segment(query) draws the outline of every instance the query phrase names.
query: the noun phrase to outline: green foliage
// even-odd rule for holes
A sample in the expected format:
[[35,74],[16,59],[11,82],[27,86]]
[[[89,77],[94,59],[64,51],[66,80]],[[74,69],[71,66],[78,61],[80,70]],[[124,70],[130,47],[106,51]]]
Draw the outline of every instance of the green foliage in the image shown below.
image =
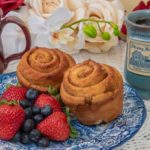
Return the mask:
[[50,86],[48,88],[48,93],[51,95],[56,96],[58,93],[58,89],[54,87]]
[[65,108],[65,113],[67,117],[67,120],[70,126],[70,137],[72,138],[76,138],[78,135],[78,131],[72,126],[71,121],[70,115],[70,111],[68,107]]
[[15,100],[8,101],[4,99],[3,98],[0,102],[0,106],[5,104],[10,105],[17,105],[19,103]]

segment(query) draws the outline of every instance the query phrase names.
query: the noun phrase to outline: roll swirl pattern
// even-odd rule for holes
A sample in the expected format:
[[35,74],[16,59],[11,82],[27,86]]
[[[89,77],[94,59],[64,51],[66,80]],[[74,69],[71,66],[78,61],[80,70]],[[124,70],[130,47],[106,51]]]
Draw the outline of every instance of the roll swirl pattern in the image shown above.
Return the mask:
[[73,58],[69,55],[57,49],[51,49],[39,47],[35,47],[24,54],[17,68],[17,74],[19,82],[23,85],[27,87],[33,88],[42,91],[47,91],[49,86],[53,86],[57,88],[59,88],[63,78],[64,72],[70,67],[76,64]]
[[100,64],[95,62],[91,60],[87,60],[80,64],[78,64],[68,69],[65,73],[61,87],[60,92],[62,100],[71,110],[72,112],[77,118],[80,122],[84,124],[89,125],[97,124],[103,121],[105,122],[109,122],[116,118],[117,116],[121,114],[123,105],[123,80],[121,74],[114,68],[110,66],[104,64]]

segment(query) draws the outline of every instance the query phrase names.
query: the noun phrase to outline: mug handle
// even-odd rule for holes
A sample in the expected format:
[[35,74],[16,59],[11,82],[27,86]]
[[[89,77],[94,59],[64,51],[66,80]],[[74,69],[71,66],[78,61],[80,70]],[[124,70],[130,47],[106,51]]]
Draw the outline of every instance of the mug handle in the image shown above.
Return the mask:
[[[8,16],[1,20],[1,25],[0,36],[2,33],[2,31],[5,26],[6,25],[10,23],[13,23],[18,25],[22,30],[25,36],[26,42],[26,46],[24,51],[22,52],[13,54],[4,59],[4,64],[5,68],[6,68],[9,62],[13,60],[15,60],[21,58],[21,57],[26,51],[30,49],[31,45],[31,38],[30,33],[28,29],[25,25],[25,24],[20,18],[13,16]],[[2,50],[3,50],[3,47],[1,42]],[[3,51],[2,53],[3,56]]]

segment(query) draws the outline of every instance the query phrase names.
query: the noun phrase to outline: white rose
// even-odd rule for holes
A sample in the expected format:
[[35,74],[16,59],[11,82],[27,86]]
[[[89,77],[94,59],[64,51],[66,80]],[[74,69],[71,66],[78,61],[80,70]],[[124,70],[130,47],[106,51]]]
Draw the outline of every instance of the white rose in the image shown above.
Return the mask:
[[[84,18],[85,14],[85,11],[84,0],[29,0],[25,2],[28,6],[30,14],[28,18],[28,22],[29,28],[32,32],[32,34],[34,34],[35,39],[34,37],[33,43],[39,46],[50,46],[60,48],[65,51],[69,53],[75,53],[77,52],[84,47],[84,45],[83,32],[81,36],[81,30],[76,34],[71,30],[70,32],[70,29],[60,30],[61,26],[64,24],[73,22],[82,18]],[[45,40],[41,40],[43,39],[43,36]]]
[[64,0],[64,4],[66,8],[67,8],[74,13],[73,17],[70,22],[76,21],[80,19],[84,18],[86,10],[85,3],[84,4],[85,0]]
[[[113,30],[109,25],[101,24],[102,30],[110,33],[112,37],[110,41],[105,41],[100,38],[100,36],[94,39],[86,37],[82,30],[83,23],[78,24],[78,31],[80,32],[75,32],[67,30],[59,31],[63,24],[70,23],[78,20],[82,18],[88,18],[93,17],[97,19],[108,20],[113,22],[117,24],[121,28],[124,17],[124,13],[123,8],[119,0],[26,0],[26,4],[28,4],[29,11],[29,15],[27,15],[27,23],[32,35],[33,43],[38,46],[43,46],[48,47],[53,46],[57,46],[69,53],[75,53],[82,49],[86,49],[92,52],[96,52],[96,53],[108,51],[112,47],[118,44],[118,37],[113,36]],[[94,24],[96,27],[98,25]],[[73,27],[75,28],[77,26],[77,25]],[[97,30],[99,32],[98,27]]]
[[54,12],[55,11],[59,8],[61,7],[65,7],[69,9],[70,11],[74,12],[74,19],[79,18],[78,16],[82,14],[84,12],[80,9],[83,5],[82,0],[26,0],[26,4],[30,5],[29,6],[29,10],[31,15],[37,15],[41,17],[46,18],[50,17]]
[[[119,0],[110,0],[112,1],[105,0],[86,0],[86,10],[85,18],[95,18],[97,19],[111,21],[115,23],[119,26],[119,30],[121,28],[124,18],[124,10]],[[85,49],[87,49],[92,52],[96,52],[96,53],[108,51],[110,48],[118,44],[118,37],[115,37],[113,34],[113,30],[111,26],[107,24],[101,24],[100,26],[103,32],[104,31],[109,32],[111,36],[111,40],[109,41],[104,41],[99,35],[98,37],[94,39],[86,37],[85,38],[86,42],[85,47]],[[100,32],[96,24],[93,25],[97,28],[97,31],[100,35]]]

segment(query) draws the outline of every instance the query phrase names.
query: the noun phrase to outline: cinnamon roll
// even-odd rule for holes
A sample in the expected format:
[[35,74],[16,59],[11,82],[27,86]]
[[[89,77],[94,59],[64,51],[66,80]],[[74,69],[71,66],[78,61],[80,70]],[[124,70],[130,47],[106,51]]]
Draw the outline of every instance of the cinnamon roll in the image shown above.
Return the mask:
[[95,62],[91,60],[88,60],[80,64],[78,64],[68,69],[65,73],[61,87],[60,92],[62,100],[66,106],[68,106],[73,114],[75,115],[80,122],[86,125],[92,125],[97,124],[101,122],[106,122],[106,123],[111,121],[121,114],[123,106],[123,80],[121,74],[114,68],[105,64],[100,64]]
[[64,72],[70,67],[74,65],[75,63],[74,59],[69,55],[57,49],[49,49],[47,48],[37,47],[30,50],[24,54],[17,68],[17,74],[19,82],[23,85],[27,87],[33,88],[43,92],[47,91],[49,86],[53,86],[57,88],[59,88],[62,81]]

